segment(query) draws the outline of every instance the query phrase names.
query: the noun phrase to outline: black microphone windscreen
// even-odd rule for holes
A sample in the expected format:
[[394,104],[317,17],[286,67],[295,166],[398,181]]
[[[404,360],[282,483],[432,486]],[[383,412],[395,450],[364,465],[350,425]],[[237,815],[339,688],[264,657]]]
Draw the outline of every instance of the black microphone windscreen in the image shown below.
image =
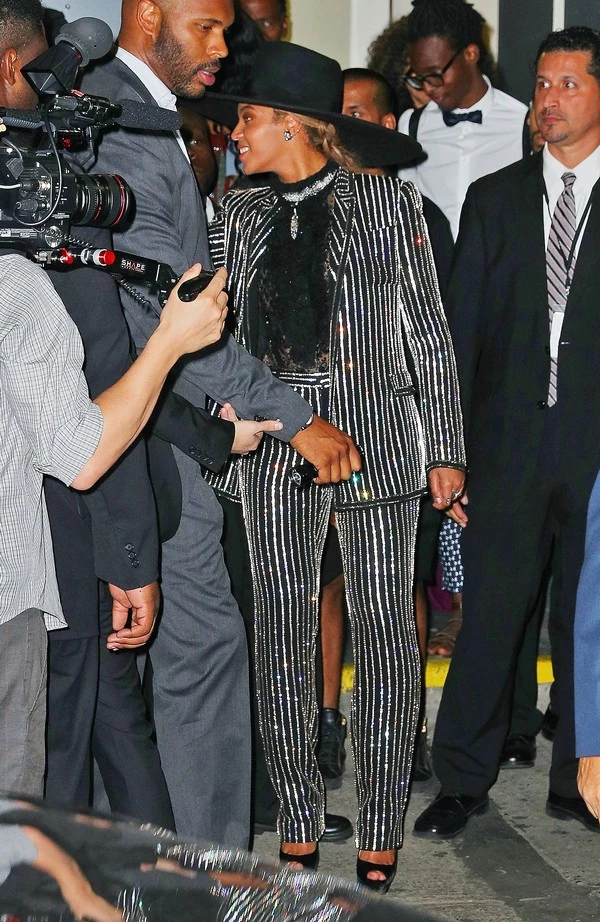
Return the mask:
[[90,60],[102,59],[111,49],[114,42],[112,31],[109,25],[102,20],[91,17],[84,17],[66,24],[62,27],[56,40],[57,44],[64,41],[75,47],[82,57],[81,66],[86,66]]
[[175,111],[128,99],[122,99],[116,104],[122,108],[121,114],[114,119],[121,127],[161,131],[175,131],[180,128],[182,121],[181,116]]

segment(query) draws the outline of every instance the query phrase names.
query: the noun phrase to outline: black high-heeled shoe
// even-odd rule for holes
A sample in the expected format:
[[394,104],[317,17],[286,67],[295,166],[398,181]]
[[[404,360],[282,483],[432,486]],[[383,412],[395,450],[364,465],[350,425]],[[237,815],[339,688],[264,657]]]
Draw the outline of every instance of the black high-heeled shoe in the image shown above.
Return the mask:
[[[397,853],[396,855],[393,864],[379,864],[364,860],[358,857],[356,864],[356,873],[358,883],[376,892],[383,894],[388,892],[396,874],[397,866]],[[368,877],[368,873],[373,871],[378,871],[385,875],[385,879],[381,880],[375,880]]]
[[319,864],[319,846],[317,842],[314,851],[304,854],[293,854],[285,852],[280,847],[279,858],[280,862],[287,864],[291,862],[301,864],[303,869],[316,872]]

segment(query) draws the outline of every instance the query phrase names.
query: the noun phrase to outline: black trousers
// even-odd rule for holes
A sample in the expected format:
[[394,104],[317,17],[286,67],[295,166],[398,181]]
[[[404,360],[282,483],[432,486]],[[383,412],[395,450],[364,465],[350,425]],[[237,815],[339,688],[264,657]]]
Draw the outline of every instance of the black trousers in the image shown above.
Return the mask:
[[496,779],[501,749],[509,730],[518,656],[525,636],[530,644],[536,625],[531,625],[554,545],[559,549],[553,564],[559,595],[552,620],[552,647],[561,718],[555,736],[549,786],[557,795],[577,797],[573,694],[573,626],[576,591],[583,559],[587,498],[558,472],[560,428],[557,406],[549,410],[535,476],[526,493],[511,504],[510,496],[505,508],[498,507],[496,490],[477,469],[469,480],[469,523],[464,533],[462,545],[465,576],[463,599],[463,626],[457,640],[438,715],[433,745],[434,768],[444,791],[477,796],[489,789]]
[[69,630],[48,632],[48,685],[46,798],[52,805],[85,810],[91,805],[92,754],[97,760],[111,807],[115,811],[174,830],[173,815],[157,749],[141,692],[135,653],[127,651],[113,653],[106,648],[106,638],[112,631],[111,599],[106,586],[99,583],[94,574],[93,547],[90,524],[75,494],[56,482],[46,485],[46,494],[50,515],[59,588]]

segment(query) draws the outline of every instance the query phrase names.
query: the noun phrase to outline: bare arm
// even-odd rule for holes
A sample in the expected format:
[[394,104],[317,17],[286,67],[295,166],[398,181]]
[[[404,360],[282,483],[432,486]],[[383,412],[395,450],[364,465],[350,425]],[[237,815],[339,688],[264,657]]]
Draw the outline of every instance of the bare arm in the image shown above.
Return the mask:
[[[173,291],[161,315],[160,323],[137,360],[121,379],[94,400],[103,415],[103,432],[95,452],[70,485],[79,490],[89,489],[115,462],[140,434],[146,424],[159,396],[169,371],[182,355],[198,351],[218,341],[222,333],[226,314],[227,294],[223,291],[226,278],[226,270],[220,270],[210,284],[194,301],[187,303],[180,301],[177,295],[178,287]],[[197,274],[199,266],[194,266],[181,277],[185,280]]]
[[37,848],[38,857],[32,862],[33,866],[47,874],[55,880],[61,891],[63,897],[76,919],[87,919],[93,922],[122,922],[123,917],[121,912],[95,893],[90,884],[75,861],[50,839],[34,827],[23,826],[23,830]]

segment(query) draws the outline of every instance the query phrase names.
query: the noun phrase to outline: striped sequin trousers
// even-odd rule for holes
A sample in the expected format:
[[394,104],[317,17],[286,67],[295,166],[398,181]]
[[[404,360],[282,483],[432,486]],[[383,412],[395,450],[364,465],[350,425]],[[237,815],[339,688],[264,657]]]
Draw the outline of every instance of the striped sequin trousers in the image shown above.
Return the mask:
[[[302,460],[290,446],[266,437],[260,449],[240,463],[240,481],[254,583],[256,617],[255,654],[260,725],[269,771],[280,802],[278,829],[283,842],[317,841],[324,830],[324,787],[315,756],[319,723],[315,676],[321,558],[331,510],[333,489],[327,486],[294,487],[289,480],[289,469]],[[358,809],[355,844],[362,849],[383,850],[400,846],[419,707],[420,665],[413,609],[413,562],[419,499],[337,512],[355,664],[355,682],[352,696],[351,731],[357,779]],[[304,375],[285,378],[318,412],[327,415],[328,380],[323,376]]]

